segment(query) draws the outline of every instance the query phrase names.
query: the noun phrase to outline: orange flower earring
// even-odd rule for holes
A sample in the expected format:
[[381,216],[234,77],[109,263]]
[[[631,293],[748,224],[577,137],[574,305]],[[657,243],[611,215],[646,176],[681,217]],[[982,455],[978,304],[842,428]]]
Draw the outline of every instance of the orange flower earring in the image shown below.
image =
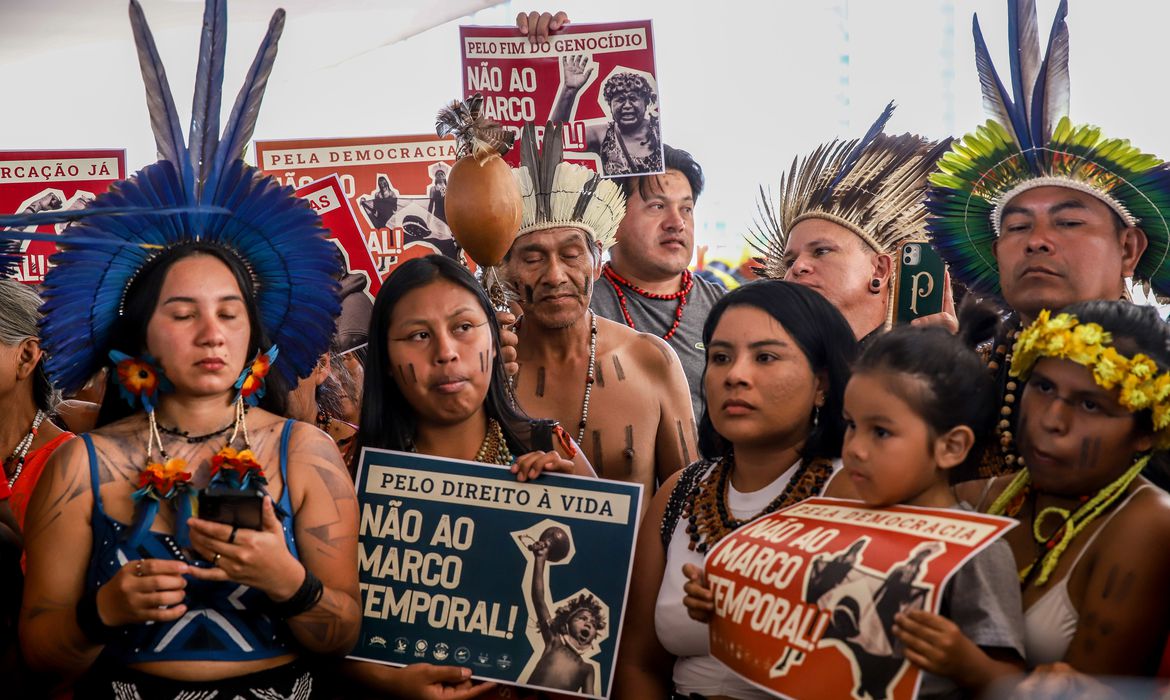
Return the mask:
[[109,356],[115,364],[115,370],[121,396],[133,407],[137,402],[141,402],[144,409],[150,414],[157,404],[160,393],[173,391],[173,386],[167,378],[160,364],[148,353],[140,357],[133,357],[116,350],[110,350]]
[[274,345],[265,352],[258,353],[255,359],[244,369],[233,386],[238,390],[237,400],[243,399],[248,405],[255,406],[264,395],[265,391],[265,380],[278,353],[277,347]]

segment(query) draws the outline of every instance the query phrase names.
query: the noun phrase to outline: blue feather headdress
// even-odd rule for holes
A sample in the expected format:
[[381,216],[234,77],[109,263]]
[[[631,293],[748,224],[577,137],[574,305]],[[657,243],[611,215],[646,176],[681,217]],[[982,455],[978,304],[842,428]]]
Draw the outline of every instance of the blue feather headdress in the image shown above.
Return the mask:
[[[42,339],[48,354],[46,368],[57,387],[66,392],[80,388],[104,362],[126,290],[147,266],[189,245],[212,245],[239,259],[251,275],[263,327],[281,351],[274,367],[291,385],[309,373],[328,346],[340,308],[337,283],[341,270],[335,246],[327,240],[318,215],[290,189],[242,162],[242,155],[252,134],[284,24],[284,10],[275,13],[222,133],[219,119],[226,44],[226,0],[206,0],[189,136],[186,140],[155,42],[137,0],[131,0],[129,11],[160,161],[119,182],[83,210],[0,217],[0,226],[74,222],[53,240],[60,249],[45,280]],[[13,231],[4,235],[28,239],[41,236]]]
[[[9,279],[16,273],[20,262],[19,245],[16,241],[0,238],[0,279]],[[0,232],[1,237],[4,232]]]
[[930,179],[927,201],[929,236],[957,279],[977,291],[1000,293],[999,272],[992,248],[999,233],[1003,207],[1016,196],[1038,186],[1060,186],[1088,193],[1106,204],[1126,226],[1140,226],[1150,243],[1138,266],[1137,274],[1150,280],[1157,291],[1170,294],[1170,169],[1162,160],[1131,145],[1127,140],[1104,138],[1097,127],[1072,124],[1069,118],[1069,36],[1066,21],[1067,1],[1060,1],[1042,59],[1035,0],[1009,0],[1010,94],[993,65],[976,15],[972,22],[977,66],[985,109],[992,119],[955,143]]
[[882,133],[896,106],[891,101],[861,139],[826,143],[802,160],[794,159],[791,169],[781,176],[778,201],[774,206],[771,196],[761,186],[759,207],[760,221],[748,241],[761,254],[762,266],[758,271],[768,278],[782,279],[786,271],[784,256],[792,229],[802,221],[815,218],[831,221],[851,231],[878,253],[891,253],[903,241],[923,238],[925,217],[923,202],[927,178],[938,158],[949,146],[949,140],[935,143],[914,134],[890,135]]

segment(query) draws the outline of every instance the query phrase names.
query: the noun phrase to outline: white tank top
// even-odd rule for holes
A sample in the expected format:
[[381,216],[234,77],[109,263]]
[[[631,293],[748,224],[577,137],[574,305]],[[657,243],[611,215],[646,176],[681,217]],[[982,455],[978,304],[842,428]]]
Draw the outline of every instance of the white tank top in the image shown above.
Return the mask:
[[1079,615],[1068,593],[1068,581],[1073,575],[1082,557],[1092,546],[1097,536],[1106,528],[1113,517],[1127,506],[1131,499],[1148,486],[1142,485],[1132,493],[1106,517],[1081,549],[1065,577],[1057,582],[1025,611],[1025,648],[1027,663],[1032,666],[1062,662],[1079,624]]
[[[681,517],[675,527],[666,556],[666,565],[655,608],[655,627],[658,638],[666,650],[676,657],[673,673],[673,682],[677,691],[683,694],[697,693],[707,696],[726,696],[748,700],[767,700],[773,697],[740,677],[710,655],[708,626],[690,618],[683,603],[685,578],[682,572],[683,565],[689,563],[703,568],[705,555],[689,549],[690,539],[686,532],[687,520]],[[728,483],[728,507],[732,518],[743,519],[754,517],[782,492],[800,466],[799,461],[767,487],[748,493],[739,492]],[[834,475],[842,467],[839,459],[834,464]]]

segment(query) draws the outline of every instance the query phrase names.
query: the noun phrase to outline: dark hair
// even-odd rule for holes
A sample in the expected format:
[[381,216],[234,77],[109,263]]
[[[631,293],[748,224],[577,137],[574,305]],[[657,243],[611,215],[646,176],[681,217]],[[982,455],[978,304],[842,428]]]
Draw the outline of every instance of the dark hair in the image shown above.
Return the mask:
[[[725,295],[712,307],[703,329],[702,338],[705,347],[709,347],[714,332],[725,311],[736,306],[751,306],[768,313],[791,335],[807,359],[814,374],[826,373],[828,385],[816,425],[811,427],[813,415],[809,416],[811,429],[801,451],[801,459],[836,458],[840,456],[844,432],[842,413],[844,391],[850,375],[850,364],[857,353],[857,343],[852,330],[839,311],[820,294],[801,285],[777,280],[755,280]],[[727,454],[733,447],[715,430],[707,405],[699,422],[699,451],[708,458]],[[703,398],[706,403],[705,368],[703,374]],[[777,401],[788,400],[780,396],[771,398]]]
[[963,338],[938,327],[900,326],[873,339],[863,351],[854,368],[854,375],[872,372],[887,372],[915,377],[926,383],[925,391],[907,382],[897,382],[890,388],[925,421],[934,436],[940,435],[958,426],[968,426],[974,432],[975,441],[963,463],[950,471],[949,478],[952,483],[978,477],[977,470],[987,441],[994,433],[998,409],[998,398],[994,380],[985,363]]
[[564,605],[558,608],[549,625],[552,630],[559,633],[566,633],[568,629],[568,624],[577,613],[583,611],[588,612],[593,618],[595,632],[600,633],[605,629],[607,622],[602,612],[601,605],[592,594],[582,593]]
[[[1161,372],[1170,371],[1170,327],[1163,321],[1154,307],[1134,304],[1123,301],[1091,301],[1076,303],[1062,309],[1062,313],[1075,314],[1079,323],[1096,323],[1112,335],[1114,344],[1118,351],[1129,356],[1139,353],[1145,354],[1155,362]],[[1143,409],[1135,414],[1140,429],[1148,433],[1153,431],[1152,414],[1150,409]]]
[[[693,199],[696,203],[705,185],[705,180],[702,168],[689,152],[664,145],[664,167],[666,171],[677,170],[686,178],[691,187]],[[647,176],[628,177],[616,179],[627,199],[631,197],[636,185],[639,195],[644,199],[650,198],[656,191],[662,189],[658,181],[659,175],[645,175]]]
[[631,72],[622,72],[611,75],[605,82],[603,89],[603,98],[606,102],[610,102],[620,94],[633,92],[641,95],[647,103],[657,103],[657,95],[645,77]]
[[499,350],[500,330],[489,298],[475,277],[456,261],[441,255],[431,255],[402,263],[383,283],[375,300],[371,321],[361,410],[353,466],[355,470],[362,446],[403,451],[411,449],[417,425],[414,409],[405,398],[392,374],[389,358],[388,337],[393,310],[407,293],[439,280],[449,281],[471,292],[486,314],[495,349],[489,388],[483,404],[488,416],[499,423],[512,454],[520,455],[530,451],[527,440],[521,437],[528,432],[529,418],[517,408]]
[[[106,351],[115,349],[132,356],[141,356],[146,350],[146,333],[148,324],[156,309],[164,282],[174,263],[194,255],[208,255],[224,263],[231,272],[240,289],[249,320],[250,332],[246,362],[250,361],[261,349],[270,348],[271,342],[260,321],[260,315],[250,274],[242,261],[234,255],[217,246],[205,243],[195,242],[172,248],[148,263],[128,287],[124,297],[122,311],[114,323]],[[126,417],[137,411],[119,396],[117,372],[112,370],[107,375],[106,388],[96,424],[98,428]],[[260,407],[278,415],[286,414],[289,388],[280,371],[272,371],[266,378],[266,393],[259,403]]]

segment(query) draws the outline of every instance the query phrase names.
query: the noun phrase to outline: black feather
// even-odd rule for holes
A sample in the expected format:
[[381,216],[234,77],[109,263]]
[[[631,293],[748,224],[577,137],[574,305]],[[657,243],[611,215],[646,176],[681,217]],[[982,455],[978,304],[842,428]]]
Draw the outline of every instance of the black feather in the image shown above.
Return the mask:
[[192,109],[192,115],[188,140],[190,157],[195,176],[196,188],[195,196],[199,197],[214,160],[214,156],[219,142],[220,116],[226,47],[226,29],[227,17],[226,0],[207,0],[203,22],[203,31],[200,45]]

